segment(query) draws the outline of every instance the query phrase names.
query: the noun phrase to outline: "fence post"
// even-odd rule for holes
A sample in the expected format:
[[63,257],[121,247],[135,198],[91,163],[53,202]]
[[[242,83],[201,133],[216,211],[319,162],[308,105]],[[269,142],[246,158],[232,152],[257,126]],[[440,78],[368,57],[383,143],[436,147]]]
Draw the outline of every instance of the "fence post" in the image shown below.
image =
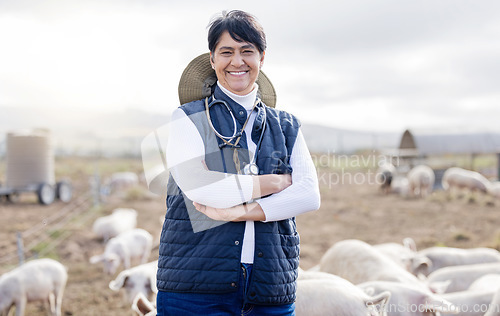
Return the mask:
[[497,178],[500,182],[500,153],[497,153]]
[[21,232],[17,232],[17,247],[18,251],[19,263],[20,267],[23,263],[24,265],[24,247],[22,238],[22,234]]
[[94,165],[94,174],[91,183],[91,188],[93,199],[93,204],[94,208],[100,207],[102,190],[101,185],[101,180],[99,168],[99,163],[97,160]]

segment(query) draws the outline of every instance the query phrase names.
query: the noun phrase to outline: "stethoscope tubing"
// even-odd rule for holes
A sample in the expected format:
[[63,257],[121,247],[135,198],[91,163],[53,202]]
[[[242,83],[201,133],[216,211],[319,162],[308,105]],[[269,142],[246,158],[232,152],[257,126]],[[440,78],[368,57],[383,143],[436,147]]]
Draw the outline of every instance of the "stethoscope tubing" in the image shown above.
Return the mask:
[[[209,124],[211,128],[217,136],[230,142],[231,141],[236,137],[238,136],[237,133],[237,128],[236,119],[232,111],[226,102],[222,100],[219,100],[215,99],[212,95],[212,101],[208,105],[208,109],[214,105],[219,104],[220,104],[224,105],[229,112],[232,118],[234,127],[233,134],[232,136],[225,136],[219,133],[215,128],[209,116],[207,118]],[[208,116],[209,112],[207,109],[207,114]]]
[[[208,104],[208,96],[205,100],[206,105],[207,109],[207,119],[209,124],[211,128],[217,136],[229,143],[235,138],[239,136],[243,131],[238,134],[237,128],[236,119],[233,112],[227,103],[223,100],[219,100],[212,96],[212,101]],[[233,123],[234,128],[232,136],[225,136],[218,132],[213,125],[209,113],[209,109],[216,104],[222,104],[227,109],[231,116]],[[257,158],[257,154],[260,148],[260,147],[266,127],[267,123],[267,116],[266,109],[263,109],[264,113],[263,124],[260,136],[256,146],[255,152],[250,163],[255,164]]]

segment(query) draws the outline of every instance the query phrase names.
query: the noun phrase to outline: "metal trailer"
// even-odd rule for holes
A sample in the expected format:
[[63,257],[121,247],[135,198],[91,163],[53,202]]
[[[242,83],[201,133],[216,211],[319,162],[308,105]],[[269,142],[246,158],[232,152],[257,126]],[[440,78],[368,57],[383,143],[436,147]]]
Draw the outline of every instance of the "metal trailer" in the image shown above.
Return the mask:
[[21,193],[30,192],[36,193],[39,203],[43,205],[50,205],[56,198],[64,202],[69,202],[72,196],[72,187],[69,181],[62,181],[56,182],[54,168],[54,158],[51,134],[48,129],[34,129],[32,130],[20,130],[7,133],[6,140],[6,181],[3,187],[0,183],[0,197],[5,196],[7,200],[14,202],[18,200]]
[[22,187],[18,187],[14,188],[4,187],[0,185],[0,197],[3,196],[5,197],[7,201],[14,202],[18,202],[20,193],[32,192],[36,193],[39,203],[43,205],[48,205],[54,202],[55,199],[58,199],[63,202],[69,202],[72,197],[72,188],[71,184],[67,181],[60,181],[53,185],[44,182],[32,184]]

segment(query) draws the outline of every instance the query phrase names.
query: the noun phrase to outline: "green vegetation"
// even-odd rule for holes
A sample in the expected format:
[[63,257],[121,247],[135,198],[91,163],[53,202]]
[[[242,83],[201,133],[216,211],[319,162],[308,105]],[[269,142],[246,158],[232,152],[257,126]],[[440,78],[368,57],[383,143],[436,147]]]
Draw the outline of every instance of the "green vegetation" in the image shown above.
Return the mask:
[[346,154],[318,153],[314,153],[311,155],[314,163],[317,169],[322,171],[345,172],[376,170],[378,167],[379,160],[385,158],[380,156],[375,152],[360,152],[362,153]]
[[116,158],[112,159],[102,158],[74,157],[62,157],[60,158],[56,158],[55,163],[55,173],[57,179],[66,178],[72,179],[76,177],[87,176],[98,174],[103,178],[117,172],[130,171],[139,174],[143,171],[143,166],[140,158]]
[[465,169],[477,171],[483,174],[487,177],[493,177],[497,176],[498,164],[498,160],[496,155],[492,154],[476,155],[467,154],[465,155],[447,155],[427,157],[424,162],[435,169],[445,169],[451,167],[460,167]]
[[466,233],[462,232],[457,232],[453,237],[454,240],[457,241],[468,241],[470,240],[470,236]]
[[40,255],[40,257],[56,259],[56,260],[60,259],[56,252],[56,251],[57,250],[52,247],[51,241],[42,241],[34,246],[31,250],[34,254],[36,254]]
[[143,200],[147,198],[147,191],[142,187],[137,186],[133,186],[126,191],[124,198],[127,201],[132,201]]
[[59,237],[63,234],[63,231],[59,230],[53,230],[48,232],[50,237],[53,239],[57,239]]
[[500,251],[500,233],[499,231],[496,235],[496,237],[494,241],[493,242],[492,248],[494,248]]

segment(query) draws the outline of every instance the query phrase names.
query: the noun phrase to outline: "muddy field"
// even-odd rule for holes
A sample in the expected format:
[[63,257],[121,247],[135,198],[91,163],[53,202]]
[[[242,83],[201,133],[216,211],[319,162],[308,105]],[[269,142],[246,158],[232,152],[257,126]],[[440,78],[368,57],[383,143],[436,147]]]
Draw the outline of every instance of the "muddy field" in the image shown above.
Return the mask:
[[[55,258],[68,267],[69,277],[63,301],[63,315],[132,315],[130,308],[123,300],[122,294],[109,290],[108,283],[115,277],[104,275],[101,266],[88,264],[90,256],[103,252],[104,244],[93,235],[91,228],[96,217],[109,214],[116,207],[129,207],[138,210],[138,227],[146,229],[157,237],[160,231],[160,219],[165,212],[164,197],[149,194],[143,185],[113,194],[98,205],[90,191],[90,180],[98,175],[102,181],[114,171],[134,171],[140,174],[142,166],[140,160],[78,159],[64,159],[56,161],[56,178],[69,177],[74,185],[74,197],[70,205],[58,202],[48,206],[39,206],[34,195],[24,194],[16,204],[1,201],[0,209],[0,274],[8,271],[18,264],[16,237],[18,232],[23,233],[23,242],[28,258],[36,255]],[[346,180],[334,182],[320,181],[322,201],[320,210],[299,216],[297,220],[301,241],[301,266],[307,269],[317,264],[322,254],[337,241],[352,238],[360,239],[372,244],[387,242],[401,242],[404,237],[412,237],[420,248],[439,245],[467,248],[481,246],[500,248],[500,202],[483,196],[466,195],[452,200],[443,191],[437,191],[424,200],[405,198],[395,195],[383,195],[373,183]],[[40,304],[28,304],[27,315],[47,315],[46,309]],[[157,259],[157,247],[151,255],[150,260]],[[321,170],[321,174],[329,174],[339,171]]]

